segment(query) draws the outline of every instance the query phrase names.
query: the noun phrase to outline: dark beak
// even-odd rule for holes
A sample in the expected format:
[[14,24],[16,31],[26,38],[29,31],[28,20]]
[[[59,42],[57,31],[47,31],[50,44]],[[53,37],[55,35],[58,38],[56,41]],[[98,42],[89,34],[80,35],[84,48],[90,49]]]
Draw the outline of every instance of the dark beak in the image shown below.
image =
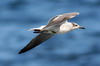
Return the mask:
[[85,27],[81,26],[80,25],[79,29],[85,29]]

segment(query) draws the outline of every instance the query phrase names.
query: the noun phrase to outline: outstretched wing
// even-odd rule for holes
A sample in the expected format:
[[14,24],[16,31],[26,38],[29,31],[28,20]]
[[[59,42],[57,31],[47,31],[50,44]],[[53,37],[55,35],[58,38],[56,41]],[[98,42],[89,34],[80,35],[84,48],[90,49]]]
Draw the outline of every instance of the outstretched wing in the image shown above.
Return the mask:
[[71,13],[67,13],[56,16],[51,19],[50,20],[47,26],[46,27],[52,26],[58,24],[62,24],[62,22],[63,22],[74,17],[80,13],[76,12],[73,12]]
[[54,35],[55,34],[46,33],[42,33],[40,34],[31,40],[28,44],[29,45],[27,45],[18,53],[20,54],[25,52],[35,47],[41,43],[45,41]]

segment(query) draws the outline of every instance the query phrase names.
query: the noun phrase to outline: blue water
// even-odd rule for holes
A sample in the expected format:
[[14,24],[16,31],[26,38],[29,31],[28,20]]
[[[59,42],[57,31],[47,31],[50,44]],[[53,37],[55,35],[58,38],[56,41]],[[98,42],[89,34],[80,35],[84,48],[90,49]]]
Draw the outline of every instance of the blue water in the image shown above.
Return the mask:
[[[100,66],[100,0],[0,0],[0,66]],[[33,49],[25,53],[19,55],[18,52],[33,38],[38,34],[33,34],[32,32],[28,31],[27,30],[34,27],[39,27],[42,25],[48,24],[47,23],[47,21],[52,17],[59,14],[67,13],[69,12],[80,12],[80,15],[79,15],[74,18],[69,20],[69,21],[78,23],[79,24],[86,27],[86,28],[87,29],[83,30],[78,29],[66,34],[60,35],[56,35],[52,37],[52,38]]]

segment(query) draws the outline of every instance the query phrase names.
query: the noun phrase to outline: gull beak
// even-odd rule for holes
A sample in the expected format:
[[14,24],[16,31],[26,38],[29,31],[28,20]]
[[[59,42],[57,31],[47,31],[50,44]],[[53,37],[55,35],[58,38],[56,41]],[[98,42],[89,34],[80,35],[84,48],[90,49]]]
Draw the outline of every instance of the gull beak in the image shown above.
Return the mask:
[[79,29],[85,29],[85,27],[81,26],[80,25]]

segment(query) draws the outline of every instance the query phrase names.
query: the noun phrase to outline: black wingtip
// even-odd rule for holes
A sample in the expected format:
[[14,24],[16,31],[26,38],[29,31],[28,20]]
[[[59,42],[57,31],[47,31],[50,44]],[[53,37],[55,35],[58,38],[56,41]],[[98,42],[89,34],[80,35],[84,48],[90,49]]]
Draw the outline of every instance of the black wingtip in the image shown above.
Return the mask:
[[26,52],[31,49],[26,48],[28,47],[27,46],[21,50],[20,51],[18,54],[21,54]]
[[20,51],[18,54],[24,53]]
[[26,51],[21,50],[18,54],[21,54],[25,52]]

